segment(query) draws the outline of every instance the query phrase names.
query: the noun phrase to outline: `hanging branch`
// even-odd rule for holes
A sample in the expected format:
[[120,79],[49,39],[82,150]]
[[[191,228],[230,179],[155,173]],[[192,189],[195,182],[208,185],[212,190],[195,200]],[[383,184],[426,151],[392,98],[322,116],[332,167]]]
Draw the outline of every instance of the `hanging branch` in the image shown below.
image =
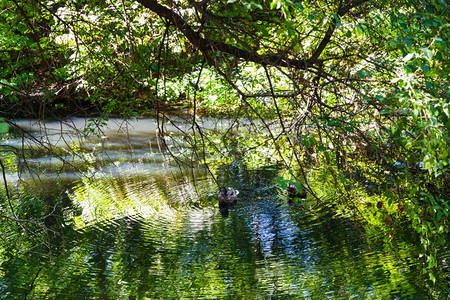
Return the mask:
[[10,209],[15,221],[23,228],[22,224],[20,223],[18,218],[15,212],[10,196],[7,182],[6,175],[5,167],[1,159],[0,160],[0,165],[2,169],[2,174],[5,188],[6,198],[9,205]]
[[310,60],[313,61],[317,60],[330,41],[333,34],[341,17],[348,13],[351,9],[364,3],[368,1],[369,0],[354,0],[344,6],[339,8],[337,12],[338,13],[333,14],[333,17],[329,26],[322,40],[316,50],[311,57]]
[[24,299],[27,299],[28,293],[29,295],[32,291],[34,287],[36,279],[37,279],[42,268],[43,267],[40,267],[37,272],[30,285],[30,287],[29,291],[26,292],[24,296]]

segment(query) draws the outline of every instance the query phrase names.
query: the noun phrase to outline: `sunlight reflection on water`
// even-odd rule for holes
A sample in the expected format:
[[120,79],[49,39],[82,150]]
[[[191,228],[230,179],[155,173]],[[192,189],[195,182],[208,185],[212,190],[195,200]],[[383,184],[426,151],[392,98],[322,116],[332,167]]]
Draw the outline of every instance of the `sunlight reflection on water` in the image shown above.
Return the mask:
[[[51,186],[56,179],[69,179],[75,183],[66,193],[76,208],[67,208],[64,212],[67,227],[74,222],[73,238],[68,232],[60,234],[66,238],[43,272],[48,279],[35,282],[34,295],[36,299],[50,295],[56,298],[70,298],[76,292],[82,298],[100,298],[123,299],[129,298],[172,299],[288,299],[411,298],[428,298],[427,290],[417,280],[422,268],[417,259],[417,244],[406,235],[398,237],[396,252],[384,251],[375,237],[375,243],[368,245],[366,232],[347,218],[336,214],[328,207],[313,204],[313,210],[301,205],[288,206],[285,195],[270,183],[279,170],[272,166],[251,171],[234,161],[226,171],[217,169],[219,183],[236,188],[240,191],[238,202],[225,219],[219,211],[217,200],[218,187],[203,168],[185,170],[190,176],[182,176],[176,166],[165,163],[155,143],[155,123],[151,121],[132,122],[133,132],[122,133],[123,123],[115,123],[104,133],[108,138],[82,140],[86,149],[100,148],[95,157],[103,162],[97,165],[93,162],[85,172],[87,176],[76,176],[74,172],[54,172],[61,167],[45,155],[28,160],[30,165],[50,169],[42,178]],[[59,143],[62,137],[55,133],[52,142]],[[59,130],[56,126],[48,126],[46,130]],[[215,128],[218,124],[211,121],[208,126]],[[0,271],[7,275],[12,268]],[[27,276],[25,282],[32,282]]]

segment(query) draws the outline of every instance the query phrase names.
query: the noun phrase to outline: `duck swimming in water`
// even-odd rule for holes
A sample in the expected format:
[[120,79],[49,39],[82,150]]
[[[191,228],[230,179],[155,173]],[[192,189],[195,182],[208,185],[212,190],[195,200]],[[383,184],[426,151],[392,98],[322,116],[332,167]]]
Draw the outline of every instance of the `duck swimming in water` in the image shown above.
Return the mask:
[[306,189],[302,186],[301,187],[301,191],[293,184],[289,184],[286,190],[287,190],[288,194],[288,202],[289,204],[293,204],[294,202],[294,198],[298,198],[305,199],[307,195]]
[[219,203],[219,204],[226,205],[234,205],[237,201],[237,196],[239,193],[239,191],[229,187],[227,188],[223,187],[220,187],[220,192],[218,197]]
[[228,217],[229,213],[229,209],[233,208],[237,201],[237,196],[240,192],[231,188],[230,187],[226,188],[222,186],[221,188],[220,186],[220,192],[218,197],[219,203],[219,209],[221,213],[224,218]]

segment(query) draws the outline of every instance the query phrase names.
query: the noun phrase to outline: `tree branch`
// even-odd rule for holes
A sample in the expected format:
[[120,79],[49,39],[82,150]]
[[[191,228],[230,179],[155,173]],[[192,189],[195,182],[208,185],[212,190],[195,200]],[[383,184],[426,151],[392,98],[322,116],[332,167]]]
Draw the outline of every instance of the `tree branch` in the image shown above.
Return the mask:
[[306,59],[290,59],[280,55],[260,55],[255,52],[250,52],[222,42],[205,39],[188,24],[186,22],[182,17],[172,10],[160,4],[155,0],[136,0],[141,4],[161,17],[165,18],[175,26],[189,41],[195,48],[203,52],[216,52],[218,51],[230,54],[238,58],[241,58],[247,61],[251,61],[263,65],[269,65],[283,67],[290,67],[305,70],[315,65],[320,65],[322,61],[314,58]]
[[348,13],[349,10],[364,3],[368,1],[369,0],[354,0],[352,1],[346,5],[338,9],[338,12],[336,13],[336,17],[333,17],[331,23],[326,32],[324,37],[314,53],[313,54],[310,59],[314,61],[318,59],[321,54],[330,41],[336,27],[339,19],[343,16]]

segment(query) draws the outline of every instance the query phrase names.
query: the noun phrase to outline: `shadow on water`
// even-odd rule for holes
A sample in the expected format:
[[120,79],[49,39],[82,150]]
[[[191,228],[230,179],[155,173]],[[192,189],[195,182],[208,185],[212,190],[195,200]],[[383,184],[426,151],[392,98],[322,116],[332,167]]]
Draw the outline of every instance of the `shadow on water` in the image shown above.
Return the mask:
[[[53,177],[41,180],[33,192],[22,193],[16,200],[26,204],[29,216],[44,215],[52,211],[52,217],[25,224],[29,234],[23,237],[20,230],[13,232],[2,229],[1,236],[5,243],[0,248],[0,299],[244,299],[417,299],[432,298],[429,287],[423,284],[422,266],[417,259],[418,243],[407,231],[395,240],[395,250],[384,250],[381,246],[382,242],[369,244],[363,224],[334,213],[333,209],[319,204],[309,197],[302,201],[310,201],[313,205],[288,205],[286,194],[271,182],[279,173],[277,166],[269,166],[256,170],[248,169],[245,164],[236,162],[218,167],[215,171],[219,185],[232,187],[240,191],[237,203],[232,207],[219,207],[217,183],[208,178],[205,170],[187,171],[189,178],[169,167],[164,169],[156,160],[144,161],[127,160],[116,164],[110,164],[95,176],[78,179],[67,178],[67,184],[55,183]],[[449,287],[442,279],[435,295],[447,295]],[[444,250],[441,260],[449,260],[448,250]]]

